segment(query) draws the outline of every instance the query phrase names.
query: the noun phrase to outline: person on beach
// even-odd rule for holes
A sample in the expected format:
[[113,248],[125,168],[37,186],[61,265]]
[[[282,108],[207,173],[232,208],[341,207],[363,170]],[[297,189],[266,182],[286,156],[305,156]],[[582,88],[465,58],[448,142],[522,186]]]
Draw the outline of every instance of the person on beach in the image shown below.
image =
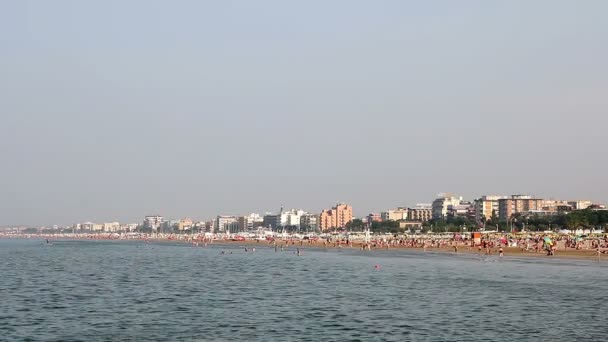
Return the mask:
[[499,250],[499,256],[502,257],[504,256],[504,251],[502,247],[500,247]]

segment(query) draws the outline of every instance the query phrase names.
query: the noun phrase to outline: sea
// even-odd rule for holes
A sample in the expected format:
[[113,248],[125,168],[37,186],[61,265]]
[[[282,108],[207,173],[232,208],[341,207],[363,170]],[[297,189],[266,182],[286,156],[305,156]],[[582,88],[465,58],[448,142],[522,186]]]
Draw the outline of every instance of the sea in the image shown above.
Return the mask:
[[506,257],[424,252],[411,250],[363,251],[356,249],[316,249],[303,247],[299,256],[295,246],[277,250],[265,243],[254,246],[224,245],[194,246],[183,243],[132,241],[46,241],[39,239],[0,239],[0,341],[608,341],[608,263],[554,258]]

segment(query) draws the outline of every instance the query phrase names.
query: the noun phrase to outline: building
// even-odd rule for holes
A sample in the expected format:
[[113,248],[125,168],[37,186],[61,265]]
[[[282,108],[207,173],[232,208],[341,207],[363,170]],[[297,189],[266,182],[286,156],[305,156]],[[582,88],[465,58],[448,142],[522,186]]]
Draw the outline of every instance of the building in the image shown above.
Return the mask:
[[300,217],[300,231],[307,232],[311,232],[318,231],[319,227],[318,222],[318,216],[313,214],[305,214]]
[[134,223],[130,223],[132,224],[122,224],[120,228],[121,231],[129,232],[133,232],[137,230],[137,228],[138,224]]
[[442,194],[444,193],[438,195],[438,198],[433,201],[432,206],[432,219],[443,219],[447,218],[450,206],[459,206],[462,200],[462,197],[457,197],[451,194]]
[[[236,223],[238,226],[238,220],[235,216],[231,216],[219,215],[216,217],[214,231],[216,233],[224,233],[230,231],[230,228],[232,223]],[[232,227],[233,229],[234,231],[234,227]]]
[[237,218],[234,222],[230,222],[225,225],[225,228],[226,232],[233,234],[241,232],[239,223]]
[[382,221],[398,221],[407,220],[408,218],[408,209],[406,208],[396,208],[398,209],[394,209],[386,211],[381,213],[381,217]]
[[299,209],[292,209],[288,211],[281,211],[280,216],[280,226],[283,227],[288,227],[286,226],[292,227],[299,228],[300,224],[300,220],[301,216],[306,214],[307,213],[303,210]]
[[367,217],[367,223],[371,225],[374,222],[381,222],[383,221],[381,213],[370,213]]
[[105,232],[116,232],[120,231],[120,223],[118,222],[112,222],[110,223],[104,223],[103,226],[102,230]]
[[263,226],[263,217],[256,213],[253,213],[247,216],[243,216],[238,218],[239,228],[240,231],[252,231],[261,226]]
[[344,228],[346,224],[352,221],[353,215],[352,207],[346,204],[339,204],[331,209],[327,210],[323,210],[319,216],[319,228],[322,230],[326,230],[336,228]]
[[508,221],[514,214],[519,213],[525,213],[529,212],[542,210],[544,202],[542,199],[536,199],[531,196],[527,195],[513,195],[507,198],[499,200],[499,219],[504,221]]
[[81,224],[80,223],[80,228],[82,231],[89,232],[93,230],[93,225],[95,225],[91,222],[86,222]]
[[158,215],[151,215],[145,217],[143,224],[144,229],[150,229],[154,232],[158,232],[163,222],[163,217]]
[[177,228],[180,232],[182,231],[191,230],[193,226],[193,222],[192,219],[188,218],[182,218],[184,219],[180,219],[177,223]]
[[408,221],[417,222],[427,222],[431,220],[432,218],[432,209],[430,208],[410,208],[408,211]]
[[570,204],[570,202],[566,201],[558,200],[543,200],[540,210],[549,213],[553,213],[555,214],[569,212],[575,209]]
[[480,223],[484,223],[491,218],[495,215],[497,219],[499,215],[499,199],[507,199],[507,196],[486,195],[474,201],[474,218],[476,222]]
[[588,208],[592,206],[593,204],[593,202],[591,201],[583,200],[580,200],[576,201],[571,201],[567,203],[575,210],[583,210]]
[[278,230],[281,225],[281,217],[282,216],[269,213],[266,213],[263,218],[263,225],[264,227],[269,228],[273,230]]
[[475,207],[473,203],[465,201],[461,201],[459,205],[448,205],[448,217],[460,217],[470,219],[474,219],[475,215]]
[[205,222],[205,231],[208,232],[213,233],[215,230],[215,220],[210,220]]

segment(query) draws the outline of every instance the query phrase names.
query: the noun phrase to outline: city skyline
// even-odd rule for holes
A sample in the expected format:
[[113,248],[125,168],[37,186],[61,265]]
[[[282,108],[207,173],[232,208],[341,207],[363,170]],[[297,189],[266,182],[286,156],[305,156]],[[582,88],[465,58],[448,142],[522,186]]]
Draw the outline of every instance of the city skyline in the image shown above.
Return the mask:
[[[278,210],[263,210],[244,212],[234,212],[226,210],[204,215],[198,215],[193,213],[179,216],[167,215],[160,212],[150,212],[143,214],[132,214],[133,219],[121,219],[114,217],[99,219],[91,219],[91,218],[60,223],[56,222],[39,224],[4,224],[0,221],[0,227],[49,227],[53,226],[68,227],[78,224],[103,223],[122,224],[140,222],[142,216],[149,217],[160,217],[171,221],[190,220],[190,222],[205,222],[214,221],[220,217],[232,217],[236,219],[250,215],[255,215],[259,217],[270,215],[276,216],[282,213],[288,213],[294,211],[300,211],[304,214],[311,214],[318,217],[326,213],[332,214],[332,209],[345,205],[350,211],[347,221],[355,218],[366,220],[368,216],[384,214],[391,216],[388,212],[403,210],[410,211],[423,208],[433,211],[432,218],[444,218],[449,206],[457,206],[461,204],[467,208],[471,209],[475,208],[475,219],[479,221],[480,215],[488,219],[493,208],[497,215],[504,219],[503,214],[499,212],[498,202],[502,199],[532,199],[539,202],[529,209],[540,210],[541,203],[554,207],[561,203],[569,203],[575,207],[580,204],[605,206],[606,202],[577,198],[559,198],[552,196],[547,197],[521,193],[508,195],[504,194],[499,195],[489,193],[472,197],[465,197],[457,193],[442,192],[437,194],[431,199],[427,201],[422,200],[415,203],[401,204],[394,204],[375,210],[354,210],[350,203],[340,201],[336,202],[333,208],[327,210],[327,206],[319,210],[312,210],[297,206],[287,207],[282,204]],[[441,214],[436,214],[434,206],[436,202],[443,199],[447,202],[441,204]],[[494,206],[487,207],[483,202],[495,202]]]
[[605,158],[607,113],[608,45],[603,43],[608,32],[608,1],[576,2],[555,0],[495,2],[472,1],[384,2],[346,1],[290,3],[278,1],[234,2],[184,2],[180,7],[168,2],[135,0],[126,2],[11,1],[0,4],[0,120],[0,225],[67,223],[88,220],[118,220],[128,222],[154,212],[173,217],[275,211],[282,205],[317,211],[341,201],[351,204],[358,215],[428,200],[441,191],[457,191],[467,199],[487,193],[520,193],[608,202]]

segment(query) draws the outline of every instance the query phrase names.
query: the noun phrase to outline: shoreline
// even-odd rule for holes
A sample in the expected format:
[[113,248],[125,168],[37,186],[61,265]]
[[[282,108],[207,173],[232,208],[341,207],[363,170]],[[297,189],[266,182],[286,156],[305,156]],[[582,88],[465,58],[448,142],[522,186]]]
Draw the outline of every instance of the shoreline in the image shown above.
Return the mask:
[[[518,247],[503,247],[505,257],[520,257],[533,258],[556,259],[584,260],[597,261],[598,258],[595,250],[577,250],[570,248],[566,250],[557,250],[555,255],[550,256],[545,253],[536,253],[532,251],[525,251]],[[481,253],[476,249],[463,246],[458,246],[458,250],[455,254],[453,247],[427,247],[426,252],[438,253],[449,255],[468,255],[491,256],[499,256],[499,247],[491,248],[491,254],[487,254],[482,251]],[[325,249],[362,250],[363,243],[358,242],[354,243],[352,247],[344,245],[336,246],[332,244],[325,245],[319,242],[310,244],[306,243],[302,245],[297,244],[283,244],[291,249],[296,248],[308,249],[306,248]],[[224,245],[260,246],[263,247],[273,248],[275,244],[263,242],[258,243],[250,240],[240,241],[216,240],[211,244]],[[421,253],[425,253],[425,249],[421,247],[397,246],[392,246],[388,248],[372,247],[370,251],[412,251]],[[608,255],[602,255],[599,261],[608,261]],[[281,243],[277,242],[277,246],[281,247]]]
[[[297,249],[340,250],[363,250],[364,243],[359,241],[353,242],[351,246],[344,244],[330,243],[326,244],[322,241],[303,240],[299,241],[277,240],[271,242],[259,240],[244,240],[238,241],[222,239],[207,241],[206,245],[255,247],[274,248],[276,243],[277,248]],[[597,251],[589,249],[576,250],[572,248],[556,250],[555,255],[549,256],[544,253],[523,250],[519,247],[503,247],[504,257],[516,257],[571,260],[586,260],[598,262]],[[455,253],[453,246],[437,247],[415,247],[398,245],[387,247],[372,247],[365,252],[378,251],[408,251],[424,253],[429,252],[450,255],[459,255],[499,256],[499,247],[490,248],[490,254],[486,254],[484,250],[480,252],[478,248],[467,246],[459,245]],[[146,239],[142,238],[123,239],[107,238],[99,238],[65,237],[52,238],[48,241],[106,241],[125,242],[132,241],[186,244],[194,245],[198,243],[198,247],[204,248],[205,241],[181,239],[157,238]],[[0,239],[47,240],[47,237],[36,236],[0,236]],[[608,255],[599,256],[599,261],[608,261]]]

